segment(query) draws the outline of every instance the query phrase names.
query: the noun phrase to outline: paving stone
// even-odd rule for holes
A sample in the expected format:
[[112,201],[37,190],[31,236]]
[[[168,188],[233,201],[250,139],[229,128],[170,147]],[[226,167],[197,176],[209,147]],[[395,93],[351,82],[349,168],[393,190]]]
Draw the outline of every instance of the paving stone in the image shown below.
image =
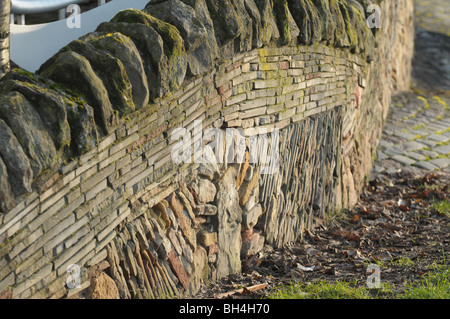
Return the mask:
[[436,121],[435,124],[440,126],[444,128],[442,129],[445,130],[449,128],[450,126],[450,120],[446,118],[443,118],[443,119]]
[[440,155],[437,152],[429,150],[421,150],[417,151],[417,152],[431,159],[438,157]]
[[397,132],[393,135],[408,141],[410,141],[417,137],[413,134],[407,132],[403,132],[404,131],[400,132]]
[[446,124],[445,124],[437,122],[433,123],[432,123],[427,126],[429,128],[433,129],[435,131],[443,131],[449,128],[448,127]]
[[437,141],[428,139],[428,137],[424,139],[418,139],[417,141],[422,144],[424,144],[428,147],[433,148],[431,147],[437,146],[435,145],[439,143]]
[[382,173],[387,169],[384,167],[379,165],[375,165],[372,170],[372,172],[376,174]]
[[437,158],[432,160],[428,162],[435,165],[441,169],[446,167],[450,165],[450,159],[448,158]]
[[419,161],[421,162],[417,162],[413,165],[427,170],[434,170],[438,168],[437,166],[429,162],[425,161]]
[[386,169],[386,173],[392,175],[392,174],[396,174],[401,172],[401,169],[399,168],[395,168],[391,167]]
[[429,139],[444,143],[450,140],[450,137],[447,136],[443,134],[441,135],[437,134],[433,134],[428,137]]
[[416,141],[409,141],[411,142],[404,143],[402,146],[405,151],[409,151],[418,150],[422,149],[427,148],[427,145],[420,143]]
[[383,134],[385,134],[389,136],[393,135],[396,132],[394,128],[390,127],[385,127],[383,131]]
[[380,147],[386,148],[394,146],[392,145],[394,144],[390,142],[385,139],[380,140],[380,144],[379,142]]
[[405,152],[404,155],[413,159],[417,161],[425,161],[427,158],[423,155],[420,154],[416,152],[408,151],[409,152]]
[[396,145],[398,146],[393,146],[384,150],[384,153],[392,157],[393,156],[400,155],[404,153],[404,149],[400,146]]
[[425,137],[431,134],[430,132],[422,129],[419,129],[411,131],[412,134],[416,135],[416,137],[418,136]]
[[388,147],[392,147],[394,145],[405,142],[404,139],[398,137],[391,135],[393,136],[385,136],[384,135],[383,140],[390,144]]
[[401,155],[396,155],[392,157],[392,159],[404,165],[413,165],[416,161],[405,156]]
[[377,151],[377,159],[379,160],[383,160],[388,158],[390,157],[381,151]]
[[442,146],[441,146],[434,148],[435,151],[443,155],[445,155],[450,154],[450,144]]

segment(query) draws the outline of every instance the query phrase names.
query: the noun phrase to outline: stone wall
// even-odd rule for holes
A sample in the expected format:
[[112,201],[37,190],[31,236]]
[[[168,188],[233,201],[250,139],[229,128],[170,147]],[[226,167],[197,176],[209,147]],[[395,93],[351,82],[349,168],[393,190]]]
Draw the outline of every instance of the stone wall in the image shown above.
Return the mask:
[[[301,238],[304,230],[313,228],[336,209],[354,205],[370,167],[392,93],[408,88],[413,42],[412,1],[381,1],[382,29],[372,31],[365,26],[365,1],[322,2],[294,1],[232,1],[234,6],[218,6],[215,1],[187,1],[170,0],[148,5],[146,12],[124,11],[93,33],[73,42],[42,66],[38,76],[16,69],[2,83],[1,119],[0,180],[2,184],[0,224],[0,293],[11,298],[58,298],[82,295],[89,297],[172,297],[195,293],[202,283],[241,271],[242,263],[268,245],[277,247]],[[184,128],[196,141],[195,121],[202,121],[202,133],[209,129],[243,128],[246,150],[243,161],[212,161],[214,154],[209,153],[210,139],[202,137],[203,154],[209,161],[175,164],[170,155],[179,140],[171,138],[178,128]],[[267,145],[276,145],[279,166],[275,174],[267,173],[265,162],[252,161],[251,140],[267,131]],[[66,280],[80,277],[76,289]],[[101,287],[111,287],[106,294]]]

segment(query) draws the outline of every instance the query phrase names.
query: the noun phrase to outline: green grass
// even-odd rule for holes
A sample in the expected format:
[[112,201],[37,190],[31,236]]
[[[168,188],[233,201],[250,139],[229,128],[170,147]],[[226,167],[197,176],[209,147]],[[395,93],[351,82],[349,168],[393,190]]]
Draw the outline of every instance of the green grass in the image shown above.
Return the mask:
[[357,287],[355,283],[344,282],[340,281],[333,283],[326,281],[316,281],[316,282],[304,284],[302,283],[294,283],[281,288],[271,295],[269,299],[369,299],[370,295],[369,290],[363,287]]
[[439,265],[435,265],[433,270],[424,275],[419,281],[408,284],[403,294],[398,297],[405,299],[450,299],[450,270],[448,266]]
[[450,217],[450,201],[446,200],[442,200],[440,201],[436,201],[431,204],[430,209],[437,212],[442,215],[446,215],[446,216]]
[[[440,265],[434,264],[430,266],[430,270],[416,281],[410,282],[405,284],[404,288],[395,292],[395,285],[388,282],[383,282],[383,276],[381,271],[381,289],[370,289],[366,286],[358,285],[356,281],[351,282],[337,281],[336,282],[321,280],[309,283],[301,283],[297,282],[277,288],[269,297],[269,299],[387,299],[450,299],[450,270],[444,259],[444,264]],[[395,262],[399,266],[412,266],[413,262],[408,258],[404,258]]]

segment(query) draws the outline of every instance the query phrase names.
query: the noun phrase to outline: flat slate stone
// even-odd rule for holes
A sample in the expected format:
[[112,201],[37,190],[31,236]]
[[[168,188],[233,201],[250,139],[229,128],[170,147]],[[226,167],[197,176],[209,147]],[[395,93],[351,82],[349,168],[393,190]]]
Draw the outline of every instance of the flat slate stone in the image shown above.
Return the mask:
[[413,165],[424,169],[430,170],[434,170],[438,168],[437,166],[429,162],[425,161],[419,161],[421,162],[417,162]]
[[417,161],[423,161],[427,159],[425,156],[418,153],[417,152],[409,151],[410,152],[405,152],[404,156],[405,154],[406,156],[411,158]]
[[432,160],[428,162],[435,165],[441,169],[446,167],[450,165],[450,159],[448,158],[437,158]]
[[427,147],[428,146],[421,143],[414,141],[409,141],[411,142],[404,143],[403,146],[404,150],[409,151],[418,150],[423,149]]
[[445,155],[450,154],[450,144],[448,144],[448,145],[436,147],[434,150],[439,153],[443,155]]
[[416,161],[405,156],[401,155],[396,155],[392,157],[392,159],[404,165],[413,165]]
[[450,140],[450,138],[447,136],[442,134],[442,135],[437,134],[433,134],[428,137],[428,138],[436,141],[445,143],[446,142]]

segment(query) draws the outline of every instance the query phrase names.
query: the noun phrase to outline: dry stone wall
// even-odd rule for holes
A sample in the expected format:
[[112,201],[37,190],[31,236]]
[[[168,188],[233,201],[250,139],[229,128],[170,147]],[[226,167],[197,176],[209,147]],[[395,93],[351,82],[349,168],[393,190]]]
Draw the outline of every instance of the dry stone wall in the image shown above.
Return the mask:
[[[157,1],[146,9],[151,15],[135,11],[122,12],[110,22],[102,24],[96,32],[72,43],[42,66],[40,75],[30,75],[16,69],[4,85],[1,111],[14,102],[34,115],[28,123],[49,135],[30,137],[29,145],[41,145],[39,149],[22,147],[23,139],[13,133],[17,117],[0,114],[1,139],[7,138],[23,152],[10,159],[11,152],[1,149],[0,171],[16,172],[15,179],[0,179],[7,189],[2,189],[0,223],[0,295],[13,298],[57,298],[83,296],[90,298],[160,298],[194,294],[202,284],[240,271],[247,258],[258,253],[266,244],[276,247],[301,238],[304,230],[313,228],[336,209],[353,205],[359,193],[364,176],[368,174],[391,96],[395,90],[407,89],[412,52],[412,1],[381,1],[383,27],[376,31],[360,25],[365,2],[348,1],[336,6],[335,2],[281,1],[231,1],[238,7],[233,19],[226,18],[234,6],[220,6],[214,1],[171,1]],[[243,161],[198,161],[176,164],[171,155],[179,140],[172,138],[179,128],[185,128],[184,135],[198,137],[195,124],[201,122],[201,133],[210,130],[242,129],[245,136]],[[261,132],[267,132],[263,141],[276,149],[277,170],[270,175],[265,162],[252,160],[252,139],[261,137]],[[200,135],[204,157],[214,159],[206,146],[212,140]],[[316,12],[330,13],[336,23],[334,30],[319,18],[327,16]],[[358,20],[354,33],[338,28]],[[52,108],[36,107],[40,100],[53,101]],[[142,35],[156,38],[160,46],[144,41]],[[28,169],[11,170],[12,160]],[[43,120],[52,110],[55,114],[50,122]],[[38,138],[54,142],[45,148]],[[106,65],[114,82],[103,69]],[[53,156],[40,158],[51,150]]]

